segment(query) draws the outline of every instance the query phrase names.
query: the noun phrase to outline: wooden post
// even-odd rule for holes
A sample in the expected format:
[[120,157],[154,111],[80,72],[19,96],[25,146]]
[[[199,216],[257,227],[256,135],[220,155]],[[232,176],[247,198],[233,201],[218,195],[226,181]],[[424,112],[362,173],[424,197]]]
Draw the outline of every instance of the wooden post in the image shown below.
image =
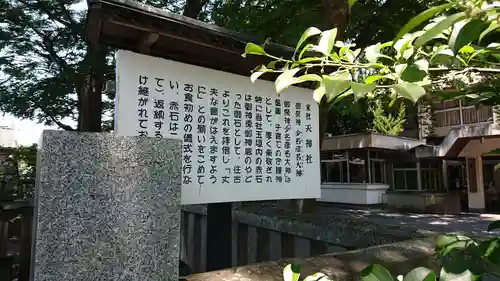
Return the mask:
[[206,240],[207,238],[206,247],[206,265],[207,271],[213,271],[232,267],[232,203],[212,203],[207,205],[207,227]]
[[21,246],[20,252],[19,275],[19,281],[29,281],[31,274],[31,253],[32,247],[33,215],[34,207],[22,207],[23,212],[21,234],[20,240]]

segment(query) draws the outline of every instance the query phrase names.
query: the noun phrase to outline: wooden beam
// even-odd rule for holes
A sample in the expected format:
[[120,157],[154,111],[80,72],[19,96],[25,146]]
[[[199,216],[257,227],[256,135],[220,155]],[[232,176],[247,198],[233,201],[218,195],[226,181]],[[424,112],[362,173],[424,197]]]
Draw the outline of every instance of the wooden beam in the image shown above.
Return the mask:
[[156,33],[162,36],[179,40],[180,41],[184,41],[194,45],[198,45],[214,49],[233,54],[241,55],[242,52],[233,50],[219,46],[216,46],[212,43],[205,43],[198,40],[194,40],[183,36],[177,36],[172,34],[166,33],[168,32],[158,30],[155,28],[148,27],[132,23],[126,23],[112,19],[109,19],[108,23],[133,29],[151,33]]
[[143,53],[148,54],[152,45],[158,40],[159,36],[159,34],[157,33],[150,33],[146,35],[144,39],[139,41],[139,46],[138,48],[141,53]]

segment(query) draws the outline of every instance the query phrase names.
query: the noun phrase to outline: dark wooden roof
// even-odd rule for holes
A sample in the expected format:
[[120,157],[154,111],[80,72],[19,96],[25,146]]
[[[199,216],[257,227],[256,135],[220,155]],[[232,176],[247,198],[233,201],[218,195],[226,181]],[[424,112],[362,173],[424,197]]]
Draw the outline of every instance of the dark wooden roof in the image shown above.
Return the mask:
[[[244,51],[245,46],[248,42],[261,43],[246,35],[223,28],[149,6],[130,0],[88,0],[88,14],[86,26],[86,36],[89,43],[106,45],[114,48],[129,50],[140,53],[169,59],[181,62],[242,75],[249,76],[251,70],[261,63],[267,63],[267,58],[259,56],[249,56],[245,59],[241,55]],[[274,55],[286,57],[291,57],[294,49],[276,44],[267,44],[266,49]]]

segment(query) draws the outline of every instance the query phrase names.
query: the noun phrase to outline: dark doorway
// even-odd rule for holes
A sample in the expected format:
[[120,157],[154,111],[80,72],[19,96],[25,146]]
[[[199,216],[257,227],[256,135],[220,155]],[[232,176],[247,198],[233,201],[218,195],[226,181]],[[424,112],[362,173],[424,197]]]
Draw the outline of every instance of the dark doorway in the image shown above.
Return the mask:
[[448,182],[448,189],[449,191],[458,195],[460,199],[461,205],[461,212],[469,212],[468,200],[467,177],[466,173],[465,164],[458,161],[454,161],[447,164]]

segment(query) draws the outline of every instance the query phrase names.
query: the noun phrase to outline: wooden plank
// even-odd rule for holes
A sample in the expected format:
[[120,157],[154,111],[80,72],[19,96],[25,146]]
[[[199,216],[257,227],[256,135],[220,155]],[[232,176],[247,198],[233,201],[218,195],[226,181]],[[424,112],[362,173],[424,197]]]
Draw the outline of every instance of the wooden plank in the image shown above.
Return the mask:
[[270,261],[270,230],[263,228],[257,228],[257,239],[258,243],[257,248],[257,257],[256,262],[261,262]]
[[213,271],[231,267],[232,257],[231,258],[232,252],[231,248],[232,244],[231,234],[232,234],[231,228],[232,220],[232,203],[213,203],[207,204],[207,254],[206,259],[207,267],[207,271]]
[[346,249],[338,245],[332,244],[328,244],[327,249],[327,253],[334,253],[345,252],[346,250]]
[[311,256],[310,241],[310,240],[306,238],[298,236],[295,236],[295,242],[294,240],[295,245],[294,252],[294,257],[297,258],[303,258]]
[[193,243],[194,236],[194,232],[195,214],[191,213],[187,213],[187,238],[186,242],[187,246],[187,258],[186,263],[190,266],[193,271],[194,269],[194,241]]
[[237,221],[233,220],[232,225],[232,266],[234,267],[238,266],[238,240],[239,238],[238,233],[238,229],[239,225]]
[[193,258],[192,256],[193,266],[192,264],[193,273],[197,273],[202,272],[201,269],[201,234],[202,230],[201,223],[201,219],[200,215],[194,214],[193,215],[194,219],[194,223],[193,240],[192,239],[193,245]]
[[180,230],[180,257],[182,261],[186,262],[187,254],[187,248],[186,250],[187,245],[186,243],[187,227],[185,226],[186,216],[186,212],[182,211],[181,213]]
[[19,276],[18,281],[29,281],[31,273],[30,269],[31,267],[31,250],[33,241],[32,237],[33,229],[33,213],[34,209],[32,207],[23,208],[22,226],[20,239],[21,247],[20,253]]
[[247,258],[247,262],[248,264],[252,264],[256,262],[257,260],[257,249],[258,245],[257,240],[257,228],[253,226],[247,226],[247,242],[248,248],[247,253],[248,257]]
[[327,243],[322,241],[316,240],[311,240],[311,256],[316,256],[325,254],[328,252],[327,249]]
[[238,264],[239,266],[246,265],[248,264],[247,259],[248,258],[247,253],[248,247],[247,243],[248,239],[247,230],[247,225],[243,224],[238,224]]
[[269,260],[272,261],[276,261],[281,259],[282,257],[282,247],[281,249],[282,244],[281,237],[281,233],[279,232],[270,230],[269,233]]
[[281,253],[282,258],[293,258],[295,254],[295,236],[287,233],[281,233],[281,245],[282,255]]
[[9,223],[7,222],[0,222],[0,258],[6,257],[7,255],[8,245],[9,239],[8,235]]
[[201,247],[200,252],[201,250],[200,265],[200,272],[206,272],[207,270],[206,265],[206,261],[207,241],[207,220],[206,215],[200,215],[201,221],[201,232],[200,237],[201,235]]

